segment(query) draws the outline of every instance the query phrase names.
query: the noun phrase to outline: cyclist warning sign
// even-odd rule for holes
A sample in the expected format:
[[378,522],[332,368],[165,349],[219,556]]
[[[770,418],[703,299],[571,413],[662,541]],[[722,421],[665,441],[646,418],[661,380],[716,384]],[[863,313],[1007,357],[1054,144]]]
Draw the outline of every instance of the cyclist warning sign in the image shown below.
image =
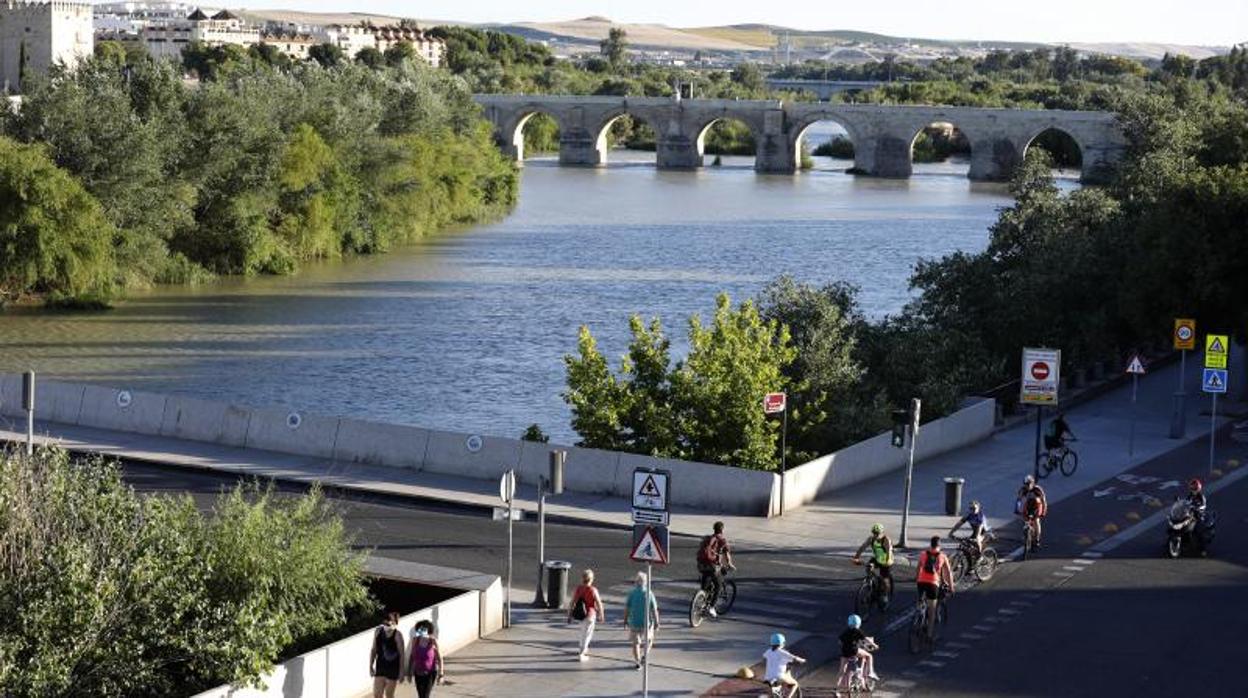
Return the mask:
[[666,526],[638,525],[634,528],[634,541],[630,557],[633,561],[661,564],[668,564],[668,550],[670,539],[669,531]]
[[1060,375],[1060,350],[1033,348],[1023,349],[1022,372],[1020,383],[1020,404],[1056,405],[1058,401],[1058,390]]
[[1134,355],[1127,366],[1126,371],[1129,374],[1143,375],[1146,371],[1144,363],[1138,355]]
[[669,507],[669,493],[670,473],[667,471],[638,469],[634,471],[633,480],[633,508],[666,511]]
[[1222,369],[1226,369],[1228,357],[1229,339],[1228,335],[1218,335],[1210,334],[1206,336],[1205,353],[1205,368]]
[[1196,323],[1194,319],[1179,318],[1175,320],[1174,333],[1174,350],[1194,350],[1196,345]]

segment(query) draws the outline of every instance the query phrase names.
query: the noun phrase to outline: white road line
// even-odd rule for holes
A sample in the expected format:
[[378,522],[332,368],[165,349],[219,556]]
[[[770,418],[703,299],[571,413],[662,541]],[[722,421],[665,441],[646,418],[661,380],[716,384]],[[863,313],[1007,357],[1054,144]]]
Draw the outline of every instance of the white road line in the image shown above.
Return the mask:
[[1087,568],[1075,565],[1069,565],[1062,568],[1064,570],[1076,572],[1080,572]]
[[938,651],[933,651],[932,656],[950,659],[954,659],[958,657],[958,652]]
[[1062,577],[1066,578],[1070,578],[1074,576],[1074,573],[1059,570],[1052,573],[1052,576]]
[[1094,560],[1103,557],[1103,553],[1095,551],[1085,551],[1080,555],[1085,558],[1090,558]]
[[975,641],[984,639],[984,635],[977,634],[973,633],[962,633],[959,637],[963,639]]
[[1080,565],[1092,565],[1097,561],[1090,559],[1084,559],[1078,558],[1071,560],[1072,563]]
[[[870,694],[876,698],[900,698],[902,694],[886,691],[881,691],[878,690],[874,691]],[[892,685],[893,681],[889,683]]]
[[998,609],[997,613],[1008,616],[1011,615],[1016,615],[1022,612],[1017,609],[1007,607],[1005,608]]
[[1012,600],[1010,603],[1011,606],[1028,607],[1033,605],[1033,601],[1021,600]]
[[992,632],[994,628],[991,626],[977,625],[973,625],[972,629],[979,632],[984,633]]
[[905,690],[912,688],[917,685],[915,681],[901,680],[889,680],[888,684],[891,688],[895,688]]
[[918,663],[919,666],[923,666],[940,669],[945,666],[945,662],[940,662],[929,660],[925,660]]

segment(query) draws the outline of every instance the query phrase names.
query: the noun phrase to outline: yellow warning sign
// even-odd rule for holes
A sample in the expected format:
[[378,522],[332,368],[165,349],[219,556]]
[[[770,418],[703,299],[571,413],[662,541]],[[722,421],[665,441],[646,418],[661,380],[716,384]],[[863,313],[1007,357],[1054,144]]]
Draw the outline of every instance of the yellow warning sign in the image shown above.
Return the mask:
[[1211,334],[1206,336],[1205,351],[1205,368],[1227,369],[1229,349],[1229,337],[1226,335],[1217,335]]
[[1174,327],[1174,348],[1176,351],[1185,350],[1194,350],[1196,347],[1196,323],[1194,319],[1179,318],[1175,320]]

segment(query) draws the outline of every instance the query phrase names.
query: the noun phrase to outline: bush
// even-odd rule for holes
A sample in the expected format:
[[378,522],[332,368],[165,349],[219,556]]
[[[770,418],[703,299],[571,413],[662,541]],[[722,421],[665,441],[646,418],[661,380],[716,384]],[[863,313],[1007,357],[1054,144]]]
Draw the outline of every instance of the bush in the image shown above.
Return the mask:
[[138,497],[121,479],[118,468],[99,459],[72,462],[63,450],[41,450],[33,456],[0,455],[0,694],[12,697],[70,695],[117,696],[186,695],[223,682],[253,683],[294,643],[343,625],[349,613],[371,605],[361,574],[362,555],[352,552],[341,523],[318,491],[288,500],[256,486],[240,487],[219,496],[210,517],[200,513],[189,495]]

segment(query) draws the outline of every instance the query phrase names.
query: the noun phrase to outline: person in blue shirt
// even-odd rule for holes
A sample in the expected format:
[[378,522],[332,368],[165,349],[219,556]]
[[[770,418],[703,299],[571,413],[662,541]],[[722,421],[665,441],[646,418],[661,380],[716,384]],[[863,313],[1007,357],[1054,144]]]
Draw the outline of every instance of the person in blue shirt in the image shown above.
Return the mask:
[[636,669],[642,668],[642,645],[645,644],[645,655],[649,653],[653,640],[653,635],[660,627],[659,611],[656,598],[651,592],[649,596],[649,614],[647,614],[646,590],[647,574],[638,571],[634,587],[626,599],[626,610],[624,621],[628,630]]
[[989,529],[986,518],[979,501],[972,501],[967,514],[960,519],[950,531],[948,535],[952,538],[954,534],[965,523],[970,529],[972,539],[976,542],[979,552],[983,553],[984,538]]

